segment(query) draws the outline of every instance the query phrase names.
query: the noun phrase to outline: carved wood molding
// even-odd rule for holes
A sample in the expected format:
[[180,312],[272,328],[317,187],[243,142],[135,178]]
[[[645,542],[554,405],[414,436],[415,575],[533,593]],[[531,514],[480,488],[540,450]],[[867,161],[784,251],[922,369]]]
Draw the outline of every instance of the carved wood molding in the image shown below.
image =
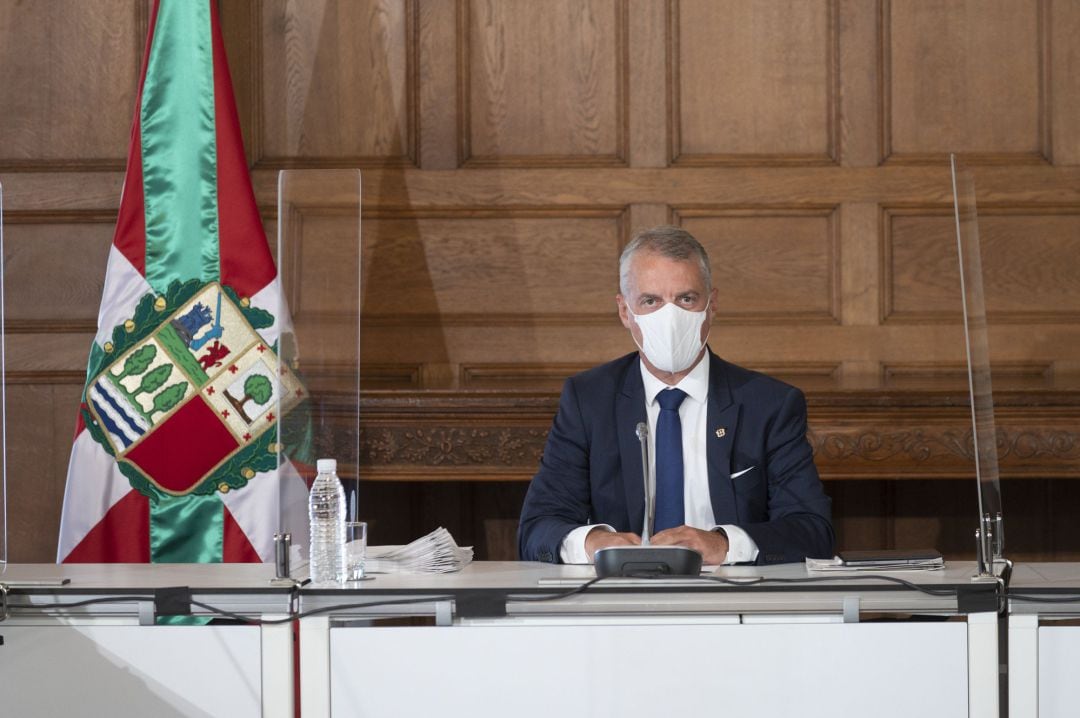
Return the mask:
[[360,448],[361,465],[373,468],[407,465],[432,469],[443,467],[482,467],[486,469],[515,469],[513,478],[521,478],[524,472],[531,476],[539,461],[548,429],[537,427],[507,427],[494,424],[485,424],[480,426],[414,427],[370,427],[361,429]]
[[[817,465],[825,478],[936,478],[975,477],[972,430],[941,426],[892,431],[875,428],[840,430],[826,426],[810,432],[808,437],[814,449]],[[1071,477],[1080,473],[1080,433],[1056,428],[1042,427],[998,428],[996,444],[1001,475],[1009,477]]]
[[[528,480],[535,473],[558,402],[556,393],[462,392],[367,392],[361,399],[360,459],[362,476],[369,480],[423,481],[462,480]],[[808,393],[810,440],[820,474],[824,480],[863,479],[960,479],[974,477],[970,416],[965,396],[955,391],[881,391],[823,391]],[[1080,429],[1080,392],[1000,392],[997,414],[997,447],[1002,478],[1080,478]]]

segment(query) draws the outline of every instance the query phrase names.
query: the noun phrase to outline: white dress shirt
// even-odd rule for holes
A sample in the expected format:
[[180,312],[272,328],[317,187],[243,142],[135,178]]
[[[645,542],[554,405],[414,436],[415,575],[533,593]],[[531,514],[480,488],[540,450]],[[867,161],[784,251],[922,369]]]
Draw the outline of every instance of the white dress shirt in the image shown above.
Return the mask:
[[[655,395],[668,388],[679,388],[688,395],[678,407],[682,431],[684,474],[684,523],[689,526],[709,531],[721,528],[726,534],[730,544],[724,564],[751,562],[757,559],[758,547],[746,532],[737,526],[715,524],[709,488],[706,444],[707,434],[707,414],[710,360],[707,352],[702,360],[674,387],[670,387],[654,376],[639,359],[639,365],[643,381],[649,430],[649,459],[651,475],[655,477],[655,434],[660,408]],[[614,532],[614,528],[605,524],[579,526],[565,537],[560,547],[560,557],[563,563],[592,563],[585,549],[585,538],[590,531],[598,526]]]

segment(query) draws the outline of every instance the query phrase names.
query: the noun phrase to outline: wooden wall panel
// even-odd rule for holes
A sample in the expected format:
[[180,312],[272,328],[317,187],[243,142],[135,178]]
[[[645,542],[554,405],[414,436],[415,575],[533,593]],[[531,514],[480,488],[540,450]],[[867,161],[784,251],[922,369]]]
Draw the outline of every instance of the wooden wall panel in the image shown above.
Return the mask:
[[974,532],[978,511],[972,499],[975,492],[974,477],[964,492],[964,482],[956,482],[956,490],[943,489],[935,481],[898,482],[890,488],[890,501],[888,507],[891,519],[888,523],[891,529],[890,543],[897,546],[908,547],[921,546],[938,547],[948,554],[966,553],[973,550]]
[[678,223],[702,242],[712,260],[714,285],[719,289],[717,322],[745,322],[765,320],[788,322],[795,320],[832,322],[838,320],[838,291],[833,270],[837,239],[834,211],[830,208],[812,209],[761,208],[747,209],[686,209],[677,210]]
[[[970,505],[974,490],[972,482],[958,479],[896,482],[874,480],[858,482],[827,482],[826,489],[832,498],[838,546],[845,549],[914,548],[936,547],[950,558],[972,560],[974,553],[973,533],[977,524]],[[1060,560],[1075,560],[1080,554],[1076,532],[1055,532],[1053,523],[1045,519],[1053,513],[1052,502],[1057,499],[1075,502],[1079,485],[1074,481],[1035,480],[1003,481],[1002,494],[1008,516],[1005,545],[1006,554],[1015,561],[1042,560],[1051,553]]]
[[414,390],[420,388],[422,367],[418,364],[409,365],[400,363],[384,364],[378,364],[362,362],[360,372],[361,390],[375,389],[394,390]]
[[56,557],[56,548],[67,468],[81,388],[79,384],[25,384],[9,386],[7,393],[7,456],[8,504],[7,508],[9,559],[14,562],[53,562]]
[[417,13],[418,69],[418,112],[420,152],[419,166],[425,169],[455,169],[460,162],[458,140],[459,132],[458,63],[447,61],[458,56],[457,8],[456,3],[433,0],[421,0]]
[[1044,73],[1046,48],[1045,27],[1045,2],[1041,0],[1002,3],[991,0],[952,0],[931,2],[886,2],[882,29],[885,118],[885,154],[889,160],[922,159],[951,152],[978,154],[992,160],[1041,161],[1048,158],[1046,125],[1048,108]]
[[4,78],[0,85],[0,165],[8,167],[37,167],[123,168],[145,35],[145,3],[128,0],[107,0],[91,4],[69,0],[62,2],[0,2],[0,65]]
[[589,364],[554,364],[532,365],[521,363],[463,363],[460,368],[462,388],[475,389],[507,389],[530,384],[538,390],[559,391],[567,378],[590,368]]
[[[49,384],[59,381],[72,381],[80,383],[84,380],[89,350],[94,337],[94,332],[64,332],[47,330],[39,333],[13,331],[5,337],[6,376],[10,379],[14,377],[25,383],[39,382]],[[9,416],[9,420],[20,420],[17,412],[14,417]]]
[[287,219],[289,230],[287,245],[288,258],[282,267],[285,285],[291,289],[288,298],[290,311],[299,321],[327,318],[339,319],[356,314],[355,291],[359,267],[358,240],[359,220],[355,206],[349,208],[319,207],[304,206],[295,208]]
[[10,331],[64,331],[72,328],[92,331],[96,328],[98,304],[100,300],[109,248],[114,230],[115,216],[107,214],[80,215],[63,217],[59,215],[21,216],[8,213],[4,234],[4,265],[7,301],[4,308],[6,328]]
[[[1080,212],[1075,208],[984,208],[980,210],[979,226],[987,310],[991,322],[1074,322],[1080,311],[1080,280],[1075,273],[1074,264],[1080,253]],[[888,231],[885,237],[885,317],[887,321],[957,321],[961,311],[954,220],[949,210],[886,211]]]
[[441,213],[423,216],[385,216],[369,219],[364,226],[364,317],[371,322],[493,325],[511,323],[549,323],[608,322],[613,316],[618,257],[623,243],[621,210],[601,210],[513,213]]
[[256,141],[257,164],[269,166],[327,166],[350,167],[382,163],[413,163],[416,152],[414,112],[416,108],[415,3],[408,0],[319,0],[300,2],[274,0],[261,4],[261,24],[259,30],[261,104]]
[[677,0],[673,5],[672,71],[674,160],[681,164],[706,164],[730,162],[824,163],[837,160],[835,133],[837,62],[836,3],[829,0],[790,0],[751,4],[737,0]]
[[523,0],[486,1],[462,2],[461,80],[464,109],[461,156],[471,165],[519,164],[524,166],[545,165],[619,164],[626,161],[626,107],[627,29],[625,0],[550,0],[540,3]]
[[1074,119],[1080,114],[1080,85],[1072,80],[1080,73],[1080,45],[1073,40],[1080,35],[1080,3],[1058,1],[1050,5],[1045,21],[1048,27],[1050,49],[1048,90],[1051,102],[1051,151],[1055,165],[1080,165],[1080,129]]
[[[967,363],[935,362],[882,362],[882,376],[884,383],[891,387],[927,388],[932,386],[949,387],[961,386],[968,381]],[[1053,374],[1053,364],[1048,362],[1037,362],[995,361],[993,367],[993,380],[1012,387],[1023,387],[1036,390],[1045,387]]]

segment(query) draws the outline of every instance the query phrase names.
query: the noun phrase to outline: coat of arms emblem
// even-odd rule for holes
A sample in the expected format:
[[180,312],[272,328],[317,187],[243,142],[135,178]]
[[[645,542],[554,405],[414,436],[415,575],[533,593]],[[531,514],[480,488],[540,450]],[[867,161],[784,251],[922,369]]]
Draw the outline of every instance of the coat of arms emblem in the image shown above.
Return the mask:
[[218,283],[176,282],[163,296],[147,295],[140,303],[134,319],[117,328],[96,373],[86,387],[87,426],[116,460],[135,488],[152,497],[159,493],[176,496],[239,488],[258,472],[276,467],[275,427],[280,418],[307,397],[300,381],[277,357],[274,346],[269,346],[256,330],[273,324],[273,316],[235,300],[235,293]]

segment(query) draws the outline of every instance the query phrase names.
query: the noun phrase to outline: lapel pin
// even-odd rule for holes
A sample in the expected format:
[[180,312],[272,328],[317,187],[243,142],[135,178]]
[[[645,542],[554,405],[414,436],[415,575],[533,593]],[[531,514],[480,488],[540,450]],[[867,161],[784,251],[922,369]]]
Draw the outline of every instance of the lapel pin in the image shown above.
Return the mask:
[[715,430],[715,434],[717,438],[723,438],[726,434],[726,427],[720,427]]

